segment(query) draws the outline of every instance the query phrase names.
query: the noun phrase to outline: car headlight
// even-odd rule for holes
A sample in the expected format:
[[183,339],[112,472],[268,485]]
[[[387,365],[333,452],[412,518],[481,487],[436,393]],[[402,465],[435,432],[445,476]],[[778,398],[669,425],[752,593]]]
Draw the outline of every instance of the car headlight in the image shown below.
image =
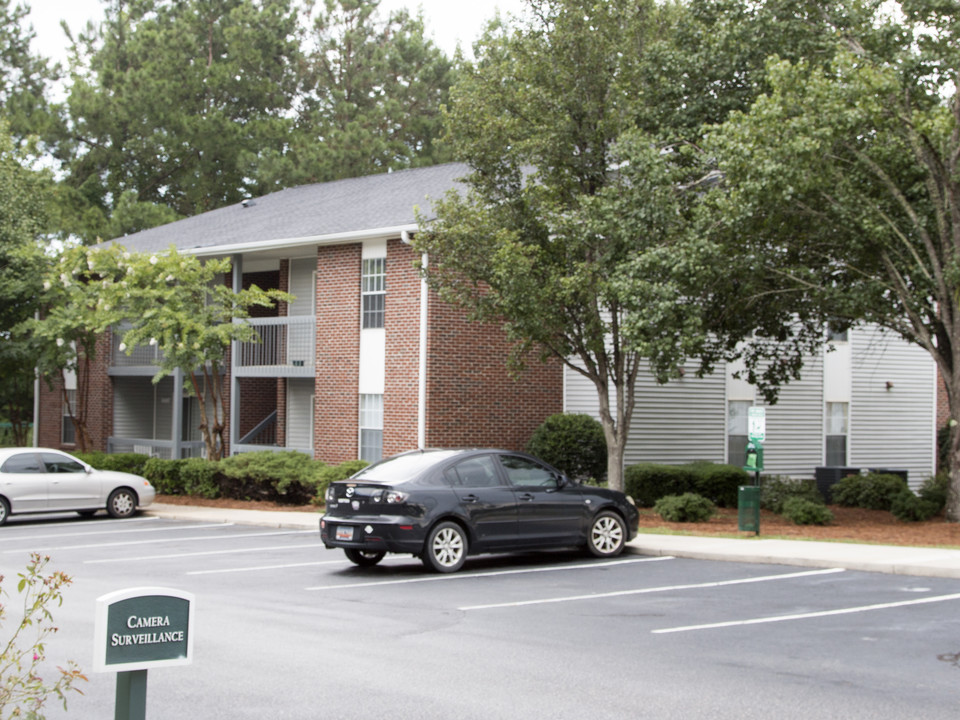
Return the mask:
[[626,498],[629,504],[635,507],[637,506],[633,497],[629,495],[626,495]]

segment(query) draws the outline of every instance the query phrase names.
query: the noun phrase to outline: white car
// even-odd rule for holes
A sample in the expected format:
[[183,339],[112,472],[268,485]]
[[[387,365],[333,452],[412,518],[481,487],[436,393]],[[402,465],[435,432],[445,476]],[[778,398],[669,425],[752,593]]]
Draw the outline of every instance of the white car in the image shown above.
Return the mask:
[[4,525],[10,515],[74,511],[83,516],[91,516],[103,508],[114,518],[129,518],[140,508],[150,505],[155,497],[155,488],[143,477],[128,473],[95,469],[63,451],[44,448],[0,448],[0,526]]

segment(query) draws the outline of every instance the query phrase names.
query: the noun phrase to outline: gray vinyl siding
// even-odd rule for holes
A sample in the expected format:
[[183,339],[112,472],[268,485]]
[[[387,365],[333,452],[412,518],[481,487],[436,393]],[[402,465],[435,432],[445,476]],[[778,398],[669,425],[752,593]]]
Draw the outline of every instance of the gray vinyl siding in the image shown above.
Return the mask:
[[903,469],[908,471],[910,485],[916,488],[934,472],[935,410],[936,371],[933,361],[925,351],[890,334],[867,328],[851,331],[852,355],[852,390],[850,411],[849,460],[852,467]]
[[117,437],[171,440],[172,412],[171,397],[173,382],[171,377],[164,378],[155,386],[149,377],[114,377],[114,387],[113,435]]
[[313,445],[313,405],[314,381],[309,379],[289,378],[287,382],[287,414],[286,447],[306,451],[312,451]]
[[313,258],[303,258],[291,259],[290,264],[289,292],[297,298],[289,305],[288,312],[290,316],[315,315],[314,300],[313,273],[316,268],[316,257]]
[[813,477],[815,467],[823,464],[823,364],[821,358],[809,358],[805,363],[799,380],[794,380],[782,387],[776,405],[766,405],[758,395],[756,405],[765,407],[766,423],[764,447],[764,473],[806,477]]
[[[635,388],[636,401],[625,454],[625,465],[643,462],[681,463],[698,460],[724,461],[726,437],[725,377],[722,371],[705,378],[696,378],[691,365],[684,378],[659,386],[648,371],[642,369]],[[585,413],[597,418],[599,405],[593,383],[568,367],[565,371],[565,412]],[[615,405],[615,393],[611,390],[611,407]]]

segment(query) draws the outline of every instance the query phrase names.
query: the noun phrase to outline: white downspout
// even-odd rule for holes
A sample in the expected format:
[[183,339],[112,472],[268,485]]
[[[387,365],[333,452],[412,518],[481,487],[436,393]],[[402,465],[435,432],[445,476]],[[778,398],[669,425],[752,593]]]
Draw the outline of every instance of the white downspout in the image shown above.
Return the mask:
[[[419,320],[418,397],[417,424],[417,444],[419,449],[424,449],[426,444],[426,397],[427,353],[428,305],[428,289],[425,277],[421,272]],[[401,233],[401,239],[404,244],[410,245],[410,233],[404,229]],[[428,261],[428,255],[424,252],[421,257],[421,268],[426,269]]]
[[[40,391],[40,373],[39,366],[35,366],[34,392],[33,411],[32,443],[33,447],[39,447],[39,423],[40,401],[39,397]],[[38,310],[35,314],[35,319],[40,320],[40,314]]]

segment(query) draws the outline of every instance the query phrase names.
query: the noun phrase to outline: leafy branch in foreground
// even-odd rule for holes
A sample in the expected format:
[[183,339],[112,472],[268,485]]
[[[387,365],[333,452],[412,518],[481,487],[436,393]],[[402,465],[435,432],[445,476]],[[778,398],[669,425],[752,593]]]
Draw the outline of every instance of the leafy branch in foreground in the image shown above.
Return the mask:
[[[43,720],[43,706],[52,695],[58,698],[66,709],[67,695],[71,690],[83,694],[74,684],[87,679],[73,661],[69,661],[66,669],[58,666],[59,676],[51,684],[40,676],[40,669],[46,658],[46,639],[60,630],[54,624],[50,607],[62,605],[62,590],[73,581],[62,571],[44,572],[51,558],[32,552],[25,573],[18,574],[17,594],[22,596],[22,614],[12,627],[12,631],[6,641],[0,636],[0,716],[7,718],[23,717]],[[0,632],[7,618],[9,605],[3,602],[9,595],[3,588],[4,577],[0,575]]]

